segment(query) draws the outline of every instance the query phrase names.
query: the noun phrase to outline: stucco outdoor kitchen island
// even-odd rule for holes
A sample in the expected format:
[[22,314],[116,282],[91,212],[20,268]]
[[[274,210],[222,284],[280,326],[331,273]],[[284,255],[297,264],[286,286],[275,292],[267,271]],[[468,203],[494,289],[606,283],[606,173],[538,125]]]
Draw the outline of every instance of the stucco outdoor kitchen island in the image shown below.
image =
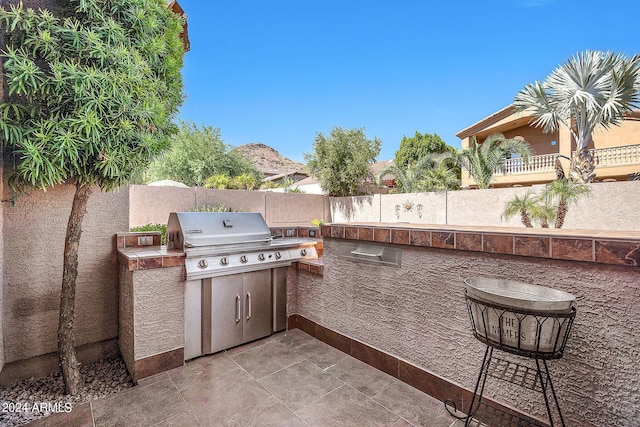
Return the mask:
[[[300,271],[290,293],[290,327],[297,327],[404,381],[441,400],[451,399],[461,408],[467,408],[485,347],[473,337],[465,302],[463,278],[479,276],[510,279],[558,289],[583,297],[578,303],[578,313],[563,358],[548,364],[568,426],[632,426],[640,416],[640,373],[637,368],[640,344],[640,315],[637,309],[640,299],[640,232],[616,232],[485,227],[433,226],[402,224],[358,223],[354,224],[331,224],[321,227],[324,240],[323,276]],[[485,393],[490,403],[486,416],[497,417],[505,424],[513,413],[526,419],[528,414],[539,420],[546,419],[546,409],[539,393],[489,379]],[[385,248],[400,249],[400,266],[377,262]],[[366,253],[359,259],[345,255],[344,244]]]

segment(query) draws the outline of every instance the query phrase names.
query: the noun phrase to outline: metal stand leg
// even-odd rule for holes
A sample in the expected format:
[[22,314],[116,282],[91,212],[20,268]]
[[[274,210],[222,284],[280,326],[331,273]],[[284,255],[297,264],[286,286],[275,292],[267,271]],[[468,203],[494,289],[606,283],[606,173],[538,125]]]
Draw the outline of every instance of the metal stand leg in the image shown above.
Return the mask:
[[550,424],[551,427],[554,427],[554,423],[550,404],[549,399],[547,395],[547,384],[551,392],[556,409],[559,416],[562,427],[565,427],[565,423],[563,418],[559,404],[547,365],[546,360],[542,359],[546,379],[546,383],[543,379],[542,372],[540,365],[540,359],[535,358],[538,376],[542,389],[542,394],[543,394]]
[[[478,410],[480,406],[482,397],[488,374],[489,367],[493,353],[493,347],[487,346],[479,374],[474,391],[474,392],[467,414],[465,423],[465,427],[469,426],[475,414]],[[477,405],[474,410],[474,403],[477,396]],[[480,386],[480,391],[478,394],[478,389]]]

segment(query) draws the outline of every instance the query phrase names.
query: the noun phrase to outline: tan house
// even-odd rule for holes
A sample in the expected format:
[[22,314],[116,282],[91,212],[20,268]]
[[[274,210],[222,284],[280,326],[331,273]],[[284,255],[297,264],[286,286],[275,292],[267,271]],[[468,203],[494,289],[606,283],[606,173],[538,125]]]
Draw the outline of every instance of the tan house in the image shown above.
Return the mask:
[[[508,138],[522,139],[529,143],[534,153],[528,164],[517,158],[507,160],[503,170],[495,176],[494,187],[500,187],[546,183],[555,179],[555,161],[559,154],[570,158],[575,146],[571,133],[566,127],[561,127],[558,132],[544,133],[542,129],[531,125],[532,116],[526,112],[515,112],[511,104],[461,131],[455,135],[461,139],[461,148],[468,148],[473,136],[481,144],[490,134],[501,133]],[[609,130],[601,129],[596,131],[589,146],[595,162],[596,180],[630,180],[640,172],[640,111],[634,111],[618,126],[611,126]],[[476,184],[467,171],[462,170],[462,187],[472,186]],[[560,158],[566,173],[570,161]]]

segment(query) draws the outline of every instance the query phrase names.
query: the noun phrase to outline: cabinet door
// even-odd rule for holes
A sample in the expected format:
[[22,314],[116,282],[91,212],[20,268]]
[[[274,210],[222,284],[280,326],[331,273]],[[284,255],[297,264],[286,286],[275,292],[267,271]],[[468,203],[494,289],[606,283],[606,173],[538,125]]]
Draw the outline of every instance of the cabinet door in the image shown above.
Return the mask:
[[210,327],[211,347],[211,353],[219,351],[241,344],[243,340],[243,273],[211,279],[211,317]]
[[271,281],[271,270],[263,270],[253,272],[245,273],[244,282],[244,299],[243,303],[244,309],[244,336],[243,341],[250,341],[270,335],[272,331],[272,304]]

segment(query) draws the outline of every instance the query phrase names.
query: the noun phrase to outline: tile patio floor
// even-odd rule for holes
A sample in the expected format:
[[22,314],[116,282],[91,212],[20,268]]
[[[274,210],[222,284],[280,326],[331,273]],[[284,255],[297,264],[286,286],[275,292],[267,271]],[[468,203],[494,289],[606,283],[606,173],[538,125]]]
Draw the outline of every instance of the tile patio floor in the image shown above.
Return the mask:
[[29,423],[30,427],[53,426],[75,427],[80,426],[173,426],[354,426],[379,425],[399,427],[403,426],[456,427],[464,425],[447,414],[442,403],[410,386],[296,329],[217,354],[196,359],[179,368],[140,381],[138,386],[111,396],[77,406],[70,414],[58,414]]

